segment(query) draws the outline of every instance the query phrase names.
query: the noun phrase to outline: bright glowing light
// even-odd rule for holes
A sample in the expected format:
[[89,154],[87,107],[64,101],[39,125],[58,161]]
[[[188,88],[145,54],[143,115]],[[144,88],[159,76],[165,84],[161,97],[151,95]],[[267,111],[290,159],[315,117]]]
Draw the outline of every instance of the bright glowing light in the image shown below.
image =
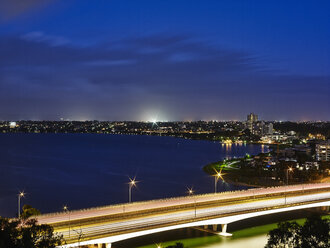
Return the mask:
[[10,122],[9,126],[10,124],[10,128],[14,128],[18,125],[17,124],[16,122]]
[[192,187],[191,188],[187,188],[187,192],[190,196],[191,195],[195,192],[194,191]]
[[24,197],[25,196],[25,192],[20,192],[19,195],[20,197]]
[[136,186],[137,180],[136,182],[135,178],[131,179],[132,178],[129,178],[130,182],[129,183],[131,187]]
[[69,208],[65,205],[63,208],[64,211],[67,211],[68,209]]
[[222,168],[220,171],[217,171],[215,170],[216,173],[213,175],[215,176],[218,181],[219,179],[220,178],[223,182],[224,180],[223,176],[226,175],[222,173]]

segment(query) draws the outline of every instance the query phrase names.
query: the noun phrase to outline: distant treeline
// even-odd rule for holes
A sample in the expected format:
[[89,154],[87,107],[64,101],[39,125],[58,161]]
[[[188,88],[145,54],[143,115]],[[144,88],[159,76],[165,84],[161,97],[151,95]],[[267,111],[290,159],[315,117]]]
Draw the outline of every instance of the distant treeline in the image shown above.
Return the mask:
[[293,131],[297,132],[298,135],[302,136],[306,136],[311,133],[312,134],[321,134],[328,138],[330,138],[330,122],[300,122],[275,122],[274,125],[274,129],[283,132]]

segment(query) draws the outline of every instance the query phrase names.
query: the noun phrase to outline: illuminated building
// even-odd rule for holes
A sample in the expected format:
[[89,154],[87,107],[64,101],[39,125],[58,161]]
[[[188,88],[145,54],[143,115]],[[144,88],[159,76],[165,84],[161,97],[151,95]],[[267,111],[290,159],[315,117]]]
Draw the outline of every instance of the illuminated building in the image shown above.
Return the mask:
[[330,140],[323,142],[316,144],[316,159],[319,161],[330,161]]

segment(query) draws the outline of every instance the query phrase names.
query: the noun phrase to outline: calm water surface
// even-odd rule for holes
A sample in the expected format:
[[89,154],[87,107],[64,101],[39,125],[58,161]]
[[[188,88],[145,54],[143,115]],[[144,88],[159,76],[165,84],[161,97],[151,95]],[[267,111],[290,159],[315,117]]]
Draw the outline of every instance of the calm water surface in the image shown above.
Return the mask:
[[[72,209],[83,208],[125,202],[128,198],[128,177],[135,177],[139,181],[137,189],[133,189],[133,199],[134,201],[185,195],[187,186],[193,186],[197,193],[213,192],[214,181],[201,170],[204,165],[227,157],[242,156],[246,153],[256,154],[267,148],[256,145],[238,145],[226,146],[216,142],[188,140],[170,137],[87,134],[0,134],[0,216],[15,216],[17,207],[17,192],[23,190],[27,193],[26,198],[22,199],[22,204],[30,204],[44,212],[60,211],[62,206],[66,204]],[[219,183],[219,191],[240,189],[236,186]]]

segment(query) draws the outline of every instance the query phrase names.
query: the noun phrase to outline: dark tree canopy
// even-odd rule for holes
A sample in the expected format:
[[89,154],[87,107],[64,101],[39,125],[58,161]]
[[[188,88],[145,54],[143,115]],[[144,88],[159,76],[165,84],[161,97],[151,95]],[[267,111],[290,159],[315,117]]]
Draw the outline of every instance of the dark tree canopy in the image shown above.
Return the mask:
[[27,219],[32,216],[36,216],[41,214],[39,210],[35,208],[34,209],[31,205],[27,205],[27,204],[22,207],[22,209],[21,218],[26,219]]
[[277,228],[269,232],[268,236],[269,236],[268,242],[265,247],[266,248],[312,248],[329,248],[330,238],[330,219],[323,219],[319,216],[310,216],[302,226],[294,222],[283,222],[279,223]]
[[62,243],[62,236],[59,236],[53,233],[53,228],[48,225],[38,225],[36,219],[30,219],[26,220],[22,219],[17,220],[5,218],[0,217],[0,248],[54,248]]

